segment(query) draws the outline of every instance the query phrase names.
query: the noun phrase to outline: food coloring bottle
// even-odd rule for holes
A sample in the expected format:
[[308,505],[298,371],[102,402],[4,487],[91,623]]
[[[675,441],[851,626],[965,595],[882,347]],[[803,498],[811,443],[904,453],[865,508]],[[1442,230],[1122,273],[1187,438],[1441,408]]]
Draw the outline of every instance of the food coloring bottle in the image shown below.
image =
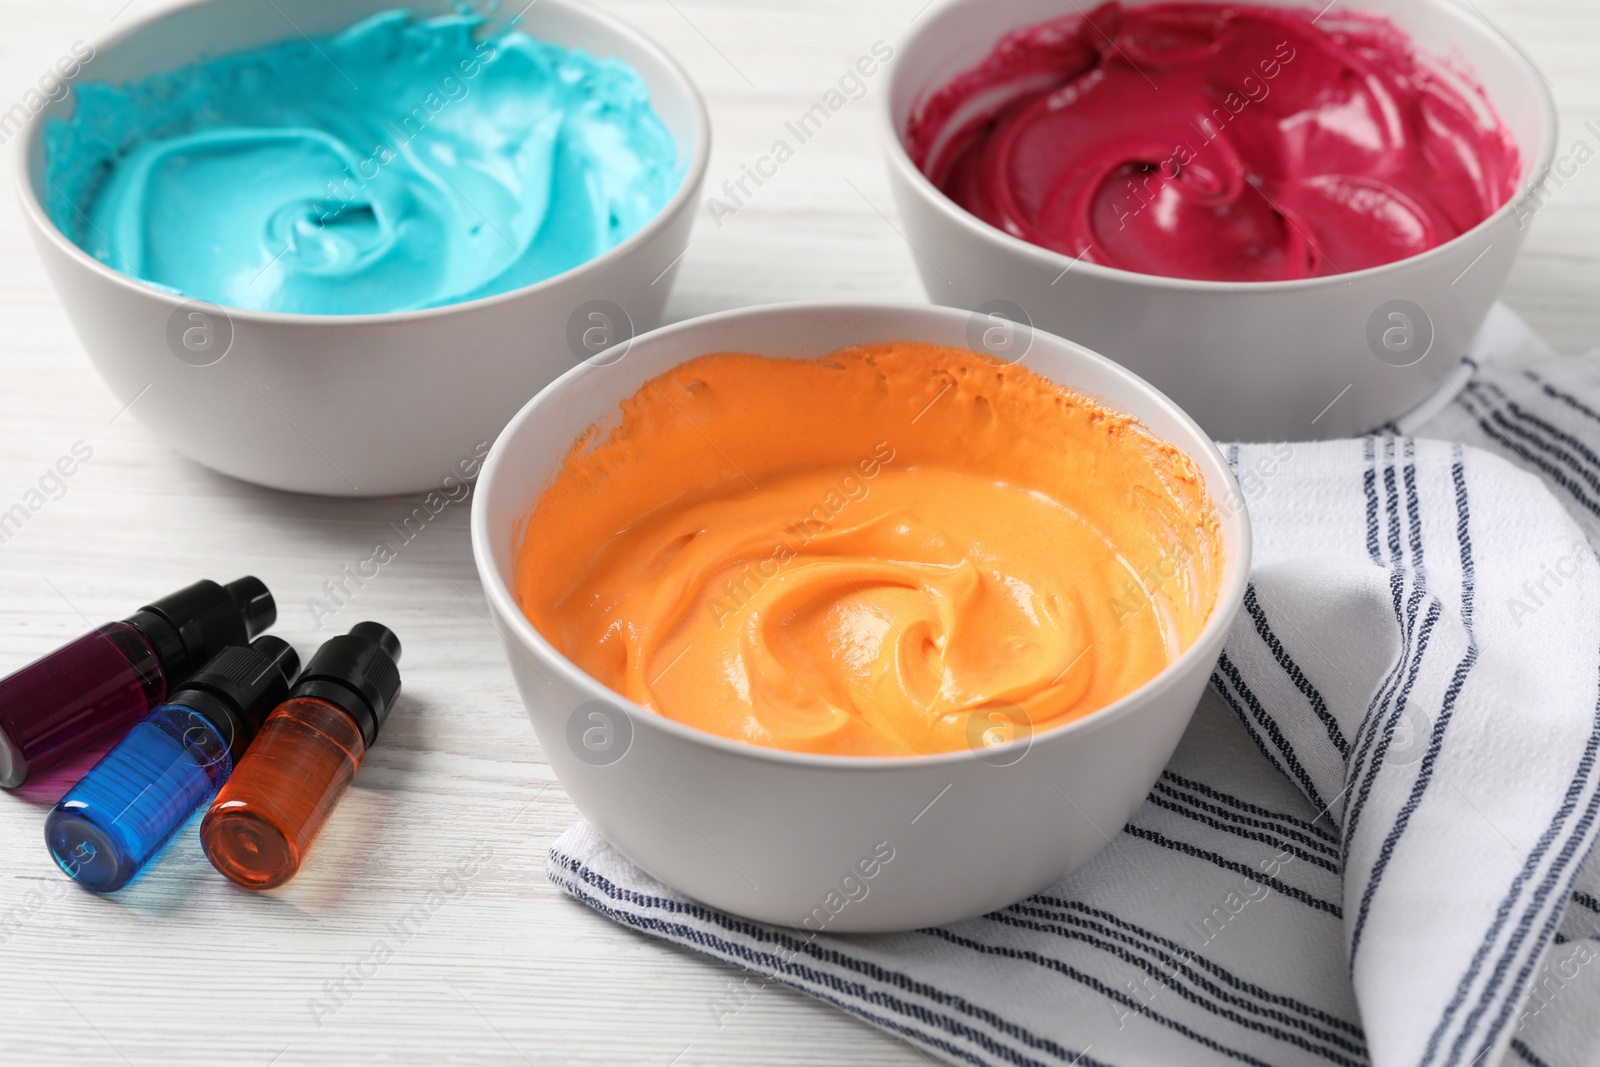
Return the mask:
[[268,589],[258,578],[246,577],[225,585],[202,580],[144,607],[123,622],[111,622],[62,647],[0,681],[0,787],[14,788],[23,784],[30,774],[133,724],[226,647],[245,644],[276,621],[276,607]]
[[124,887],[201,806],[208,802],[225,782],[268,713],[286,697],[300,661],[292,648],[277,637],[265,636],[246,647],[230,647],[218,654],[165,702],[139,721],[48,814],[45,826],[46,845],[63,872],[89,890],[108,893]]
[[401,649],[397,636],[376,622],[361,622],[348,634],[330,639],[315,653],[288,700],[269,715],[258,737],[208,811],[201,826],[202,847],[217,871],[244,888],[263,890],[283,884],[296,874],[308,849],[351,782],[387,716],[402,683],[397,665]]

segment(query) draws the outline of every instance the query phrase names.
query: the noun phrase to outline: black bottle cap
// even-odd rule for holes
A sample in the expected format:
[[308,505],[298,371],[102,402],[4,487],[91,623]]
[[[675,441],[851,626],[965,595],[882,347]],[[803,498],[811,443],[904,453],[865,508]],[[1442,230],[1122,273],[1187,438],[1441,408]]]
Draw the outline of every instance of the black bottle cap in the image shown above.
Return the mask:
[[227,739],[235,762],[241,756],[269,713],[286,699],[299,664],[299,657],[291,646],[275,636],[263,636],[249,645],[228,647],[216,655],[177,692],[168,698],[168,702],[192,708],[210,718]]
[[248,575],[225,586],[209,580],[200,581],[145,606],[125,621],[142,632],[153,643],[169,689],[193,675],[226,648],[244,645],[276,621],[276,605],[270,592],[261,580]]
[[292,696],[324,699],[344,710],[360,729],[365,745],[369,747],[374,743],[400,689],[401,680],[397,665],[401,652],[400,641],[391,630],[375,621],[355,624],[349,634],[331,638],[318,649],[294,688]]
[[267,586],[258,578],[248,575],[227,584],[223,587],[244,619],[249,639],[253,639],[272,626],[278,620],[275,602]]

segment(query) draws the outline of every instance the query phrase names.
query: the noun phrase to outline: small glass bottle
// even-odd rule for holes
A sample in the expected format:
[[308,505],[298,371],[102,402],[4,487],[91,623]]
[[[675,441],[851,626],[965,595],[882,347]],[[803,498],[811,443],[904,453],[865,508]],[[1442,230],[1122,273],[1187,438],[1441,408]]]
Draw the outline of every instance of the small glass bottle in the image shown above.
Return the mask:
[[330,639],[315,653],[288,700],[270,714],[256,740],[207,813],[201,825],[201,842],[208,859],[220,873],[244,888],[263,890],[283,884],[297,872],[305,855],[355,775],[388,714],[401,685],[397,662],[401,650],[398,638],[380,623],[362,622],[345,635]]
[[0,680],[0,787],[14,788],[26,782],[30,774],[133,724],[226,647],[244,644],[272,625],[277,615],[272,596],[260,579],[248,576],[225,585],[202,580],[144,607],[126,620],[106,624]]
[[96,892],[112,892],[125,886],[225,782],[269,711],[286,697],[299,664],[295,651],[279,638],[266,636],[245,647],[229,647],[217,655],[180,690],[135,725],[49,812],[45,826],[46,844],[61,870],[83,887]]

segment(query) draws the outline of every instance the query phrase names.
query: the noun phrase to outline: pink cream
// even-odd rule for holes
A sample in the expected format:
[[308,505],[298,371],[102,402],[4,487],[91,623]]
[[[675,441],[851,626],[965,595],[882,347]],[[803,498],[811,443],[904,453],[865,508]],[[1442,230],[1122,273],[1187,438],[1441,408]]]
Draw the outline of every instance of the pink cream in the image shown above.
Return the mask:
[[982,61],[918,102],[905,135],[910,157],[947,196],[984,221],[1031,243],[1089,262],[1146,274],[1221,281],[1269,281],[1335,275],[1400,260],[1444,243],[1484,220],[1512,197],[1522,170],[1514,141],[1471,78],[1421,54],[1403,32],[1379,17],[1246,5],[1177,2],[1129,7],[1115,3],[1012,32]]

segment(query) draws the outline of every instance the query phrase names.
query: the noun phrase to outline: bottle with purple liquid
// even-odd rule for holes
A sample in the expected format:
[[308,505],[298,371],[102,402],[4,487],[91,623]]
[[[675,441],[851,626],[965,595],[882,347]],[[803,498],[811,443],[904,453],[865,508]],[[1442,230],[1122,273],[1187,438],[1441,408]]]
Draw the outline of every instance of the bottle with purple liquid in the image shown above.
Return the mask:
[[149,604],[122,622],[110,622],[0,680],[0,787],[14,788],[25,783],[31,774],[113,734],[126,730],[164,700],[171,688],[187,680],[224,648],[246,644],[276,620],[275,603],[265,584],[248,576],[224,585],[205,579]]

